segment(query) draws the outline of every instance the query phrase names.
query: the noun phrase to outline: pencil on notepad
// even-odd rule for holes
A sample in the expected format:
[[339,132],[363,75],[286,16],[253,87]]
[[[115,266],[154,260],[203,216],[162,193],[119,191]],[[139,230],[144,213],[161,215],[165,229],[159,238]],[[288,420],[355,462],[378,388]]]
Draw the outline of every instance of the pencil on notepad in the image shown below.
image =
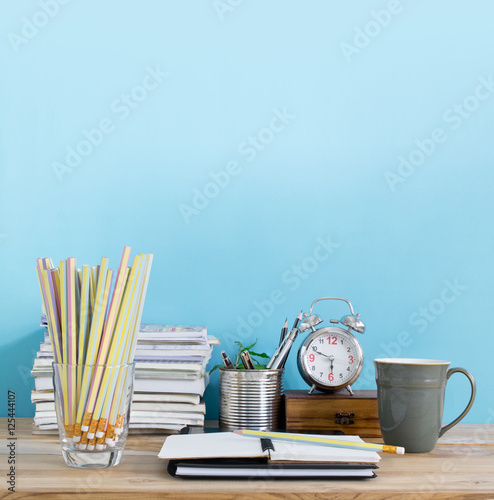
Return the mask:
[[316,436],[295,434],[245,430],[237,430],[233,432],[239,435],[247,437],[259,437],[268,438],[274,440],[294,442],[296,443],[329,446],[341,448],[354,449],[369,451],[379,451],[398,454],[404,454],[406,450],[402,447],[398,447],[371,443],[357,442],[353,442],[328,438],[324,438]]

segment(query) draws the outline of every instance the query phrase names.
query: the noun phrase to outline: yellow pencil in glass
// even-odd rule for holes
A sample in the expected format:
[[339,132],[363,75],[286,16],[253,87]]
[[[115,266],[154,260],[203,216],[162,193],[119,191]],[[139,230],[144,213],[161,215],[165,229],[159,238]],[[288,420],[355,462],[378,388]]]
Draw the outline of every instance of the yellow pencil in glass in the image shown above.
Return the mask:
[[[89,335],[86,358],[84,364],[87,365],[94,365],[96,358],[102,326],[102,321],[101,316],[104,316],[106,309],[105,292],[107,289],[107,277],[111,279],[112,273],[108,276],[108,258],[104,257],[101,259],[100,272],[96,286]],[[74,436],[76,441],[80,438],[87,395],[93,369],[85,368],[82,379],[77,410],[76,421],[76,426]],[[90,424],[88,421],[86,427]]]
[[75,258],[67,258],[66,265],[66,271],[65,278],[67,326],[67,371],[68,407],[68,425],[66,429],[67,437],[73,438],[75,420],[76,402],[76,388],[77,384],[76,377],[77,351],[77,323],[76,300],[76,290],[77,286],[76,279],[77,271]]
[[[144,280],[142,285],[140,288],[139,301],[129,337],[129,339],[131,334],[131,344],[130,349],[127,350],[127,358],[122,361],[124,363],[129,363],[133,362],[143,308],[148,285],[153,257],[152,253],[144,256],[145,261],[144,274]],[[122,374],[118,383],[120,398],[115,400],[112,404],[116,405],[117,413],[116,417],[112,416],[109,421],[110,423],[115,422],[113,432],[117,437],[123,431],[124,419],[125,398],[122,396],[124,392],[123,388],[127,379],[126,372],[124,376]]]
[[138,266],[133,266],[134,272],[129,276],[126,294],[122,303],[121,314],[112,340],[112,344],[108,358],[108,364],[113,366],[106,366],[104,374],[93,413],[91,426],[88,432],[90,438],[94,433],[98,438],[102,436],[106,427],[108,415],[108,406],[113,397],[115,389],[117,375],[121,369],[113,367],[121,364],[124,357],[124,352],[128,343],[125,333],[127,329],[127,325],[134,306],[135,300],[132,300],[135,295],[135,291],[139,278]]
[[[94,366],[101,337],[102,329],[110,292],[113,270],[108,270],[102,299],[100,304],[96,299],[96,309],[92,321],[92,325],[96,323],[94,336],[90,337],[90,343],[88,346],[88,355],[86,361],[86,365],[93,366],[90,374],[88,368],[85,369],[81,391],[80,403],[84,398],[84,414],[82,418],[81,427],[82,431],[87,432],[91,419],[92,410],[87,409],[92,406],[92,402],[88,404],[88,393],[94,370]],[[78,406],[78,417],[80,413]]]
[[[143,279],[142,264],[142,256],[135,256],[128,280],[122,305],[112,341],[112,344],[108,358],[108,365],[119,365],[126,362],[123,360],[126,359],[125,352],[129,347],[128,333],[133,317],[133,312],[136,306],[139,286]],[[121,371],[107,366],[105,372],[94,411],[90,430],[88,432],[90,439],[94,433],[97,437],[101,437],[105,430],[109,411],[109,405],[113,399],[116,383],[117,372]]]
[[[130,254],[130,247],[125,247],[122,256],[112,297],[104,326],[94,370],[87,398],[86,411],[92,413],[92,420],[88,429],[88,436],[91,440],[93,436],[99,415],[94,409],[100,410],[98,406],[95,407],[96,397],[101,398],[97,394],[105,393],[107,388],[105,384],[100,383],[105,369],[104,366],[107,362],[108,352],[113,335],[118,312],[119,312],[126,282],[127,272],[127,264]],[[112,364],[110,360],[107,364]]]

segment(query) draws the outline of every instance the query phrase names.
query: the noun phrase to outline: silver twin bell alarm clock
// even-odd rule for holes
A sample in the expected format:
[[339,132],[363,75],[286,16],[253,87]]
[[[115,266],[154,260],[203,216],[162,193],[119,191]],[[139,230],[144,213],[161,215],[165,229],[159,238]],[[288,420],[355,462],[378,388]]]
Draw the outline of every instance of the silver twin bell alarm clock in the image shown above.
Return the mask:
[[[363,351],[358,341],[351,332],[363,333],[365,329],[364,323],[360,320],[360,314],[355,314],[351,303],[346,299],[335,297],[323,297],[317,299],[312,303],[309,313],[304,315],[305,319],[300,324],[298,332],[311,331],[299,350],[297,360],[299,372],[303,378],[311,387],[309,395],[316,389],[326,392],[336,392],[345,388],[352,395],[351,385],[357,380],[361,372],[363,364]],[[338,300],[346,302],[350,309],[351,314],[339,320],[330,320],[331,324],[342,324],[346,329],[337,326],[323,327],[316,330],[316,326],[320,325],[323,321],[318,315],[312,315],[313,307],[317,302],[324,300]]]

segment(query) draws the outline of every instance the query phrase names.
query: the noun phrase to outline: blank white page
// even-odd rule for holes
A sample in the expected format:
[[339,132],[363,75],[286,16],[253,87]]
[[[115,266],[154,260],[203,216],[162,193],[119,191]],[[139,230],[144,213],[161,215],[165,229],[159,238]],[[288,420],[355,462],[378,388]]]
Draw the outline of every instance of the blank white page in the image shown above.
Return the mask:
[[232,432],[224,432],[220,433],[191,434],[181,435],[172,435],[167,437],[159,454],[158,457],[164,459],[212,458],[246,458],[268,456],[268,452],[262,452],[262,450],[259,438],[255,439],[242,437]]

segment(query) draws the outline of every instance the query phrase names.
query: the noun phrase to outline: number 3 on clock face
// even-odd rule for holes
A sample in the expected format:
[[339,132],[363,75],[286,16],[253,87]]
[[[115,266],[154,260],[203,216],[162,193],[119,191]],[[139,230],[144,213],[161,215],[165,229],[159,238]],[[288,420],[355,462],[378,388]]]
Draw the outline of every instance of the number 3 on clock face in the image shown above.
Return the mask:
[[360,345],[353,335],[347,331],[336,327],[331,327],[318,330],[309,335],[299,350],[298,361],[299,371],[306,382],[310,385],[327,392],[335,392],[351,385],[356,381],[361,371],[363,362],[363,353]]

